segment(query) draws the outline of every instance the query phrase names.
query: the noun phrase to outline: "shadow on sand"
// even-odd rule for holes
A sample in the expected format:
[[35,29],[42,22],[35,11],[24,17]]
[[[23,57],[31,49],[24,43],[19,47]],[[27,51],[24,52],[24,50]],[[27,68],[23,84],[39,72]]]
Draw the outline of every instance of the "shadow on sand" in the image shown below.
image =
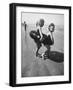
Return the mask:
[[[51,75],[64,75],[64,72],[63,72],[63,67],[62,67],[63,65],[61,64],[60,66],[59,65],[56,67],[56,64],[55,63],[49,62],[49,63],[46,62],[46,63],[42,62],[42,59],[41,60],[39,60],[40,58],[36,59],[34,62],[32,62],[30,64],[27,64],[27,65],[26,64],[24,68],[22,68],[22,74],[21,74],[21,77],[45,76],[46,75],[47,76],[48,75],[48,76],[51,76]],[[62,63],[64,61],[64,53],[58,52],[58,51],[51,51],[50,54],[49,58],[47,59],[47,61],[50,60],[57,63]],[[56,71],[53,72],[51,71],[51,69],[53,70],[53,67]],[[49,73],[52,72],[52,74]],[[58,69],[57,67],[59,67]],[[47,66],[48,63],[48,66]],[[57,70],[59,70],[57,71]],[[43,72],[41,73],[41,72]],[[37,61],[38,60],[38,61]],[[62,65],[62,66],[61,65]],[[51,66],[51,67],[50,66]],[[57,69],[57,70],[56,69]]]
[[64,61],[64,53],[63,53],[56,51],[51,51],[50,54],[49,59],[50,59],[55,62],[60,63]]

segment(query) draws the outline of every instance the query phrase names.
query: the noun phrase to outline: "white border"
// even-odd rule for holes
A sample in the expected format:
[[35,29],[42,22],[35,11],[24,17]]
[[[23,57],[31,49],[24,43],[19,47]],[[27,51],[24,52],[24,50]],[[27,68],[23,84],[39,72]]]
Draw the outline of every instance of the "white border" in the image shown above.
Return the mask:
[[[31,83],[44,82],[51,82],[64,81],[68,81],[69,79],[69,12],[66,8],[66,10],[60,9],[53,9],[45,8],[47,9],[42,8],[38,8],[24,7],[16,7],[16,33],[17,31],[16,36],[16,44],[17,42],[16,46],[17,44],[16,48],[17,52],[16,50],[16,83],[19,84]],[[42,12],[47,13],[52,13],[57,14],[55,13],[60,14],[64,14],[64,76],[55,76],[49,77],[51,76],[47,77],[49,76],[43,77],[39,78],[41,77],[34,77],[26,78],[28,77],[24,78],[21,78],[21,12],[37,12],[41,13],[39,12],[44,13]]]

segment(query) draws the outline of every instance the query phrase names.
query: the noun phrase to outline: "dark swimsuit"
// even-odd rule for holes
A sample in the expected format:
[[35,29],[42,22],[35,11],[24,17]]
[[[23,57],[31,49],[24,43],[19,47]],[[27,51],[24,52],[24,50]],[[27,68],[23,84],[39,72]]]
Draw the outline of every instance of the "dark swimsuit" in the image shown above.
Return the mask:
[[53,45],[53,41],[51,39],[50,35],[46,36],[48,35],[42,34],[43,35],[42,42],[44,45]]
[[40,40],[41,36],[40,35],[39,30],[35,31],[30,31],[30,36],[34,41],[37,45],[39,47],[43,46],[42,45],[42,44]]
[[[39,30],[35,31],[31,31],[30,34],[30,38],[31,36],[32,40],[33,38],[36,43],[41,45],[42,42],[44,45],[53,45],[53,40],[52,42],[51,38],[49,34],[48,36],[42,33],[43,37],[41,41],[40,39],[41,37],[39,31]],[[38,36],[39,36],[39,37],[38,38]]]

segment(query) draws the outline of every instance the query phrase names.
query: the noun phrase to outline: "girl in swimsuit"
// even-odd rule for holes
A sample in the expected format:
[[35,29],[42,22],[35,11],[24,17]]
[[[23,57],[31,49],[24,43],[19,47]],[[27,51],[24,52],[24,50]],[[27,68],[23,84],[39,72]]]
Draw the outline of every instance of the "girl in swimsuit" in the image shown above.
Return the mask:
[[42,57],[44,57],[44,59],[49,58],[50,50],[50,46],[54,44],[54,42],[53,33],[55,29],[55,26],[52,22],[48,27],[49,32],[46,34],[46,35],[42,33],[43,37],[41,41],[41,44],[42,42],[47,49],[45,52],[45,53],[42,54]]
[[36,24],[37,31],[36,29],[36,31],[34,30],[30,32],[30,37],[33,39],[36,44],[37,48],[36,52],[36,56],[40,56],[39,52],[39,48],[40,49],[42,45],[41,41],[43,37],[42,32],[42,28],[44,25],[44,19],[40,19]]
[[[52,22],[48,27],[49,32],[46,34],[42,33],[42,28],[44,24],[44,20],[42,19],[40,19],[40,21],[36,23],[37,31],[32,31],[30,32],[30,36],[33,40],[34,39],[35,42],[37,47],[36,56],[44,57],[44,59],[49,58],[50,48],[50,46],[54,44],[54,42],[53,33],[55,29],[55,26]],[[38,53],[40,48],[41,48],[42,44],[48,49],[44,52],[46,53],[40,54]]]

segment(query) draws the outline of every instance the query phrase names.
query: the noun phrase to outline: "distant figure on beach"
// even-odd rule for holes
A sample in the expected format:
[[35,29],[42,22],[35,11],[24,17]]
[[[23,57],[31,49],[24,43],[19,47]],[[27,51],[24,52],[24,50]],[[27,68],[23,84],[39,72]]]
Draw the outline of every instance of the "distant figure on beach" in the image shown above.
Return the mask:
[[27,25],[26,21],[24,21],[24,25],[25,37],[25,43],[27,46]]
[[[42,32],[42,28],[44,25],[44,19],[40,19],[40,21],[36,23],[37,31],[32,31],[30,32],[30,36],[33,40],[34,39],[35,42],[37,46],[36,56],[38,56],[42,58],[43,56],[44,60],[48,58],[49,58],[50,48],[50,46],[54,44],[54,42],[53,33],[55,29],[55,26],[52,22],[48,27],[48,32],[49,33],[45,34]],[[41,48],[42,44],[48,49],[44,52],[46,53],[39,54],[39,49]]]
[[24,29],[26,32],[27,25],[25,21],[24,22]]

